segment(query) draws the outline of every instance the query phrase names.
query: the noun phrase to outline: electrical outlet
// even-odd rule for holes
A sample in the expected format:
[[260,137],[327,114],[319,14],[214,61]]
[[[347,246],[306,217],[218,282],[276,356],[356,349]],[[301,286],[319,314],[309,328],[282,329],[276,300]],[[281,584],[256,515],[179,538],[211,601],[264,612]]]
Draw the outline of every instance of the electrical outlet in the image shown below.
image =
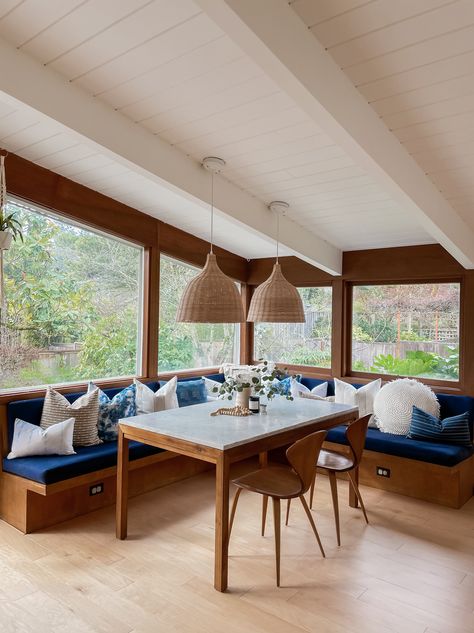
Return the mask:
[[95,484],[89,488],[89,495],[91,496],[95,496],[104,492],[104,484],[102,483],[97,483],[99,484]]
[[379,476],[387,478],[390,478],[390,469],[383,467],[377,466],[376,469],[376,474]]

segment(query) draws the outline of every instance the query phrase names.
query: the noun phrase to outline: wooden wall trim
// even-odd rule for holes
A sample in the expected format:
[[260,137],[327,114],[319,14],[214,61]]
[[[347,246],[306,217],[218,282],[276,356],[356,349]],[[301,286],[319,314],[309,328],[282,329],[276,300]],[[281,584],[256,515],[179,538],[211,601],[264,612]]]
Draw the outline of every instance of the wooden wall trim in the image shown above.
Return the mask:
[[[210,244],[206,241],[183,231],[166,223],[160,222],[160,229],[159,248],[162,253],[182,261],[195,265],[199,267],[203,267],[210,249]],[[214,251],[218,260],[218,263],[223,272],[237,281],[246,282],[248,275],[248,264],[247,260],[237,255],[214,245]]]
[[[34,205],[38,205],[66,218],[146,247],[157,246],[157,231],[159,231],[159,248],[168,255],[195,265],[203,267],[210,246],[208,242],[168,224],[164,223],[149,215],[37,165],[14,154],[9,154],[5,162],[8,193]],[[238,281],[246,282],[248,263],[246,259],[219,247],[215,247],[221,268]]]
[[459,277],[465,273],[465,269],[439,244],[426,245],[343,252],[343,279],[355,282],[369,281],[373,283],[390,281],[395,283],[400,282],[423,280]]
[[[300,259],[293,256],[287,257],[280,257],[279,260],[283,274],[293,284],[297,286],[306,286],[331,284],[335,277]],[[258,285],[267,279],[270,275],[276,258],[263,258],[250,260],[248,268],[247,283],[254,286]]]
[[[333,290],[332,319],[332,375],[356,383],[366,383],[377,378],[379,374],[371,374],[352,371],[352,343],[351,339],[352,321],[352,286],[358,284],[459,282],[461,286],[460,345],[460,380],[451,382],[417,378],[440,392],[474,394],[474,271],[465,270],[440,244],[427,245],[344,252],[343,257],[343,269],[341,277],[334,277],[294,257],[280,258],[283,272],[289,281],[298,287],[332,285]],[[249,265],[248,284],[255,286],[264,281],[270,273],[274,258],[267,258],[259,260],[252,260]],[[325,369],[314,367],[288,366],[292,370],[303,371],[306,375],[324,376]],[[379,375],[383,378],[389,380],[395,377]]]
[[144,246],[150,246],[153,238],[156,220],[150,216],[44,168],[13,154],[9,154],[5,162],[6,176],[8,193],[33,204],[41,206],[69,219],[78,221],[92,228],[99,229],[118,237],[123,238]]

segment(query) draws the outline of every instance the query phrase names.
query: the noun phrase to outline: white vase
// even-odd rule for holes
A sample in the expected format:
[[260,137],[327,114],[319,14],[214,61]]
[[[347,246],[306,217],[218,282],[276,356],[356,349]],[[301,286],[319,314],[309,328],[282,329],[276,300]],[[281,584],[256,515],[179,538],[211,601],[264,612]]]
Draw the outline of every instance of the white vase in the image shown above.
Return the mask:
[[243,390],[239,392],[238,390],[236,393],[236,397],[235,402],[236,406],[241,406],[245,408],[249,408],[249,400],[251,393],[251,389],[252,388],[248,387],[247,388],[243,388]]
[[10,247],[12,240],[13,236],[11,232],[7,231],[0,231],[0,249],[3,250],[8,250]]

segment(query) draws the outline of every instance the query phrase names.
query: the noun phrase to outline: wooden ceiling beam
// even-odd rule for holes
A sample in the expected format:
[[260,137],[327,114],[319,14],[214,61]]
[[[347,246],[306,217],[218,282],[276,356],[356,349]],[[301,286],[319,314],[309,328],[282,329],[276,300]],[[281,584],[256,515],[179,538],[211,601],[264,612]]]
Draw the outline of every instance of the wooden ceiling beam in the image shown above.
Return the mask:
[[[118,162],[151,180],[161,187],[166,200],[170,200],[170,194],[183,197],[199,205],[208,207],[210,186],[209,175],[200,164],[147,130],[71,83],[51,69],[46,67],[0,38],[0,57],[1,95],[10,102],[28,108],[59,124],[64,130]],[[274,219],[264,202],[247,193],[224,178],[219,176],[216,180],[215,195],[215,206],[218,211],[250,231],[266,238],[274,239]],[[340,274],[342,267],[342,253],[338,248],[315,235],[310,233],[302,226],[284,217],[280,224],[281,243],[298,257],[334,275]]]
[[198,4],[268,76],[308,114],[326,134],[351,156],[358,166],[366,170],[401,207],[410,211],[414,222],[423,228],[466,268],[474,268],[474,233],[452,207],[367,102],[321,44],[285,0],[195,0]]

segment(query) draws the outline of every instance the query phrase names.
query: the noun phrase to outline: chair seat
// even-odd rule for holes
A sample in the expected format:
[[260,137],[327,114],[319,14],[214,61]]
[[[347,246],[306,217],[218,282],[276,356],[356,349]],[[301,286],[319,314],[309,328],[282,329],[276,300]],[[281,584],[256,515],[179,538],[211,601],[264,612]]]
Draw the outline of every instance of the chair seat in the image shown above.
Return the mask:
[[302,486],[300,478],[291,468],[275,466],[276,467],[267,467],[247,474],[233,481],[237,487],[245,489],[269,496],[282,499],[294,498],[300,495],[302,491]]
[[320,453],[317,464],[318,467],[340,472],[351,470],[354,466],[354,462],[352,458],[336,451],[322,449]]

